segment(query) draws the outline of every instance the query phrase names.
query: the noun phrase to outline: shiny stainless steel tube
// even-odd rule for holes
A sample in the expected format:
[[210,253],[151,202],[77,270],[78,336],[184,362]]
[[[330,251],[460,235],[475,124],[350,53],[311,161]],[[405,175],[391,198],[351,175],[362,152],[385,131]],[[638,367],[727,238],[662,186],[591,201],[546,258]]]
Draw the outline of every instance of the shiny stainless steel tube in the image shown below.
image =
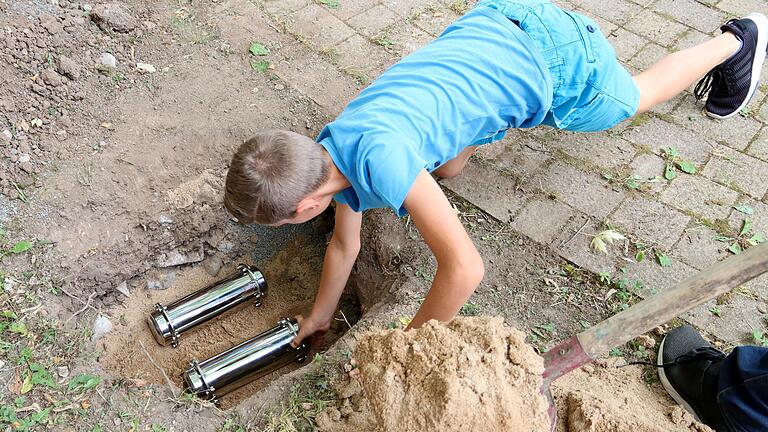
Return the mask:
[[309,351],[309,346],[303,342],[299,348],[294,348],[289,344],[298,333],[299,326],[295,319],[281,319],[276,327],[262,333],[247,341],[209,359],[202,362],[192,361],[183,376],[186,387],[199,397],[217,402],[220,397],[284,365],[293,361],[304,362]]
[[237,272],[220,281],[186,296],[166,306],[157,303],[154,310],[148,318],[148,323],[156,340],[160,345],[177,347],[182,333],[248,301],[253,300],[256,306],[260,306],[267,290],[267,283],[262,273],[255,267],[241,264],[238,268]]

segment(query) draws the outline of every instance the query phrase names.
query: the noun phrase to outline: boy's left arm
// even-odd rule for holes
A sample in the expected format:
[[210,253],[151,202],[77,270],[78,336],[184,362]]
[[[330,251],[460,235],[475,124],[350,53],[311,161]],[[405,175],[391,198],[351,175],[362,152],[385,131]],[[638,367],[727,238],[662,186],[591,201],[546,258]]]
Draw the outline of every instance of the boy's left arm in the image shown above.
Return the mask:
[[429,320],[448,321],[453,318],[479,285],[484,275],[484,268],[482,259],[441,188],[427,171],[423,169],[407,194],[404,204],[414,223],[437,259],[438,267],[431,288],[418,312],[407,328],[418,328]]

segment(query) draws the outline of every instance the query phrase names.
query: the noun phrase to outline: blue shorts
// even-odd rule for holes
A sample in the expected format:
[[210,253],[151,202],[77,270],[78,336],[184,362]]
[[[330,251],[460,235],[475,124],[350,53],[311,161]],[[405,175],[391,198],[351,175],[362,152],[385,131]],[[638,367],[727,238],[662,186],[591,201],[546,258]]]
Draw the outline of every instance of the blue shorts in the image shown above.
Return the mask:
[[553,104],[543,123],[563,130],[590,132],[605,130],[636,114],[641,95],[632,77],[618,61],[614,50],[594,21],[582,15],[562,9],[545,0],[482,0],[477,6],[486,6],[497,10],[514,22],[531,38],[544,58],[553,82]]

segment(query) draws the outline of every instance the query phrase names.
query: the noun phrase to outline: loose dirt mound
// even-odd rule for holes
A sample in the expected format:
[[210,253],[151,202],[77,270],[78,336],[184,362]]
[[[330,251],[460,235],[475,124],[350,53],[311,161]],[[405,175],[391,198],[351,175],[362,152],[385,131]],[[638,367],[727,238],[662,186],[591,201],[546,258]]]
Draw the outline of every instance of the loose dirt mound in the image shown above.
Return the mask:
[[711,429],[695,421],[692,416],[682,409],[666,395],[659,384],[649,385],[643,374],[644,370],[638,366],[616,367],[624,364],[624,360],[614,358],[599,361],[567,375],[554,383],[553,390],[558,403],[560,422],[558,432],[617,432],[622,431],[645,432],[705,432]]
[[548,431],[547,402],[540,392],[543,361],[524,341],[525,334],[505,326],[502,318],[459,318],[445,325],[433,321],[415,332],[387,331],[370,334],[361,341],[355,355],[361,367],[361,380],[371,408],[381,430],[398,432],[437,430],[447,432],[477,430],[480,425],[483,430],[532,431]]
[[[359,364],[363,395],[355,380],[340,387],[341,406],[329,408],[317,418],[318,429],[325,432],[348,432],[361,430],[390,431],[440,431],[444,432],[497,431],[549,432],[546,400],[539,392],[544,361],[524,341],[524,334],[506,326],[500,317],[461,317],[448,324],[431,322],[421,329],[407,332],[401,330],[376,332],[363,336],[354,355]],[[711,432],[709,428],[699,423],[667,396],[659,384],[647,379],[649,372],[638,366],[616,367],[626,363],[620,357],[599,360],[556,381],[552,388],[558,408],[557,432]]]

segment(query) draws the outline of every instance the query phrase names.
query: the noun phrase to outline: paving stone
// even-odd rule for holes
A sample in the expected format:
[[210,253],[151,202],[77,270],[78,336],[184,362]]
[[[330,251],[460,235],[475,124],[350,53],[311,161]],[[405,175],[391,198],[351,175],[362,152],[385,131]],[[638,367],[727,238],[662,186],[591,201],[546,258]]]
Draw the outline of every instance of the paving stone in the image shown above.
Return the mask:
[[655,43],[649,43],[642,48],[632,59],[629,64],[637,69],[637,70],[642,71],[646,70],[654,64],[669,54],[669,51],[665,48]]
[[674,50],[681,50],[695,46],[710,40],[712,36],[706,33],[693,29],[688,29],[685,33],[679,36],[677,42],[673,46]]
[[704,270],[713,264],[729,255],[726,249],[728,245],[722,242],[715,240],[720,234],[710,228],[703,226],[695,226],[686,230],[681,238],[675,246],[671,253],[675,257],[700,270]]
[[311,0],[266,0],[264,3],[265,10],[270,14],[276,16],[284,16],[303,8],[310,4]]
[[611,211],[617,207],[624,197],[624,193],[613,190],[607,186],[606,182],[596,174],[582,172],[576,168],[562,163],[556,163],[549,167],[546,172],[538,176],[531,182],[535,185],[540,185],[545,190],[555,195],[558,199],[575,208],[589,215],[602,219],[606,217]]
[[551,152],[534,139],[528,136],[521,136],[518,138],[506,139],[502,141],[504,145],[499,154],[488,161],[497,168],[521,179],[531,178],[534,173],[546,162],[551,158]]
[[642,12],[642,8],[636,4],[623,0],[615,0],[610,3],[610,7],[606,7],[606,3],[601,0],[573,0],[573,3],[580,9],[586,11],[589,15],[593,15],[601,17],[607,20],[620,25],[625,23],[630,19]]
[[752,12],[761,11],[765,11],[767,5],[764,1],[758,0],[722,0],[717,4],[717,8],[734,16],[745,16]]
[[600,223],[587,215],[579,213],[573,217],[560,233],[549,245],[554,252],[578,266],[594,273],[611,272],[615,269],[617,244],[608,247],[608,254],[594,251],[590,245],[593,236],[600,231]]
[[630,128],[623,137],[637,145],[650,148],[655,154],[662,155],[662,149],[670,146],[678,150],[683,157],[699,165],[703,164],[709,157],[710,152],[715,148],[714,144],[691,131],[683,127],[657,118],[653,118],[638,127]]
[[383,70],[394,62],[394,55],[388,52],[380,46],[374,44],[367,39],[356,34],[335,47],[335,49],[329,52],[332,57],[335,56],[335,62],[341,70],[355,69],[360,71],[372,78],[377,77]]
[[460,16],[445,6],[428,10],[427,10],[419,14],[412,22],[415,25],[427,32],[435,36],[440,35],[444,29]]
[[379,4],[381,0],[344,0],[339,2],[339,6],[334,9],[329,9],[330,12],[341,20],[345,20],[369,10]]
[[573,157],[590,162],[590,163],[602,168],[613,168],[619,165],[628,164],[632,159],[636,152],[635,148],[628,142],[619,137],[603,133],[597,133],[591,134],[562,132],[556,135],[553,140],[548,140],[545,145],[549,147],[558,149]]
[[[274,71],[276,75],[285,81],[324,108],[332,115],[340,113],[343,108],[357,93],[357,84],[351,77],[340,74],[336,67],[316,55],[307,55],[304,51],[293,53],[288,48],[284,48],[280,51],[288,58],[294,59],[290,62],[280,62]],[[320,86],[316,83],[326,83]],[[299,50],[302,48],[293,48]]]
[[[755,140],[753,141],[748,150],[749,154],[755,157],[763,160],[768,162],[768,128],[764,128]],[[763,106],[768,106],[767,104]]]
[[417,14],[434,6],[436,2],[433,0],[382,0],[382,3],[401,16],[405,18],[412,17]]
[[665,47],[671,46],[676,40],[688,30],[688,27],[666,18],[656,13],[649,9],[644,9],[635,17],[626,24],[625,28],[645,37]]
[[660,245],[664,250],[668,250],[678,240],[690,221],[690,217],[660,203],[640,197],[630,197],[622,203],[610,217],[610,221],[646,243],[654,243]]
[[607,37],[613,32],[620,28],[617,24],[611,22],[599,16],[594,15],[587,11],[582,10],[575,6],[567,7],[569,6],[561,6],[563,7],[589,17],[598,25],[600,31]]
[[660,0],[653,4],[653,8],[659,13],[672,17],[678,21],[705,33],[709,33],[714,31],[720,27],[726,20],[725,14],[702,4],[694,0]]
[[638,53],[641,48],[648,43],[648,40],[622,28],[620,28],[609,34],[607,39],[615,49],[617,58],[618,59],[623,62],[627,62]]
[[[752,343],[752,330],[765,328],[764,318],[758,310],[759,301],[736,294],[734,294],[731,301],[725,304],[717,304],[716,300],[710,301],[703,305],[697,307],[682,316],[687,321],[699,328],[711,334],[732,344],[739,345]],[[710,309],[716,306],[720,311],[720,318],[712,313]]]
[[403,19],[383,5],[378,5],[354,17],[347,20],[348,24],[365,36],[372,37],[377,34],[382,30],[392,24],[397,20]]
[[763,301],[768,303],[768,274],[764,274],[760,276],[745,284],[744,285],[745,291],[750,294],[753,294]]
[[653,154],[640,154],[630,165],[633,174],[639,176],[642,182],[642,190],[647,193],[654,195],[658,194],[667,186],[668,182],[662,177],[665,169],[665,161],[661,158]]
[[541,243],[546,244],[555,238],[561,231],[563,227],[569,220],[573,216],[573,212],[571,208],[557,201],[553,200],[537,198],[527,204],[513,221],[512,228],[525,235]]
[[413,52],[426,45],[434,39],[434,36],[415,26],[404,23],[396,23],[395,25],[383,31],[378,35],[373,38],[374,42],[385,43],[390,46],[385,47],[391,52],[401,57],[405,57]]
[[672,184],[660,194],[661,201],[684,211],[691,211],[712,221],[727,217],[731,207],[738,197],[738,193],[701,176],[682,175],[670,183]]
[[514,181],[507,176],[490,166],[483,166],[475,160],[470,160],[461,174],[451,179],[442,180],[441,184],[450,190],[488,213],[495,218],[503,222],[508,222],[515,213],[522,208],[529,197],[526,193],[518,190]]
[[642,282],[644,289],[638,293],[641,297],[646,298],[650,297],[674,286],[678,283],[692,276],[697,273],[696,269],[672,257],[672,265],[668,267],[661,267],[649,253],[642,262],[631,264],[625,264],[623,268],[626,270],[624,277],[633,283],[636,281]]
[[758,199],[762,198],[768,190],[768,184],[765,177],[768,172],[768,163],[759,160],[721,145],[713,154],[713,156],[702,172],[703,175],[720,183],[728,186],[736,190],[742,191]]
[[724,120],[713,119],[703,114],[703,102],[696,102],[693,96],[686,96],[683,101],[674,111],[672,115],[676,122],[696,132],[725,145],[738,150],[744,150],[761,128],[762,124],[754,118],[737,115]]
[[735,204],[739,206],[743,205],[753,209],[753,214],[748,215],[733,209],[732,210],[729,219],[729,224],[733,231],[734,236],[741,230],[745,220],[749,220],[752,225],[752,234],[761,234],[768,240],[768,205],[752,200],[740,201]]
[[354,30],[329,12],[328,9],[316,4],[311,4],[306,7],[296,12],[290,16],[289,26],[292,31],[307,39],[312,46],[319,50],[326,50],[331,48],[354,34]]

